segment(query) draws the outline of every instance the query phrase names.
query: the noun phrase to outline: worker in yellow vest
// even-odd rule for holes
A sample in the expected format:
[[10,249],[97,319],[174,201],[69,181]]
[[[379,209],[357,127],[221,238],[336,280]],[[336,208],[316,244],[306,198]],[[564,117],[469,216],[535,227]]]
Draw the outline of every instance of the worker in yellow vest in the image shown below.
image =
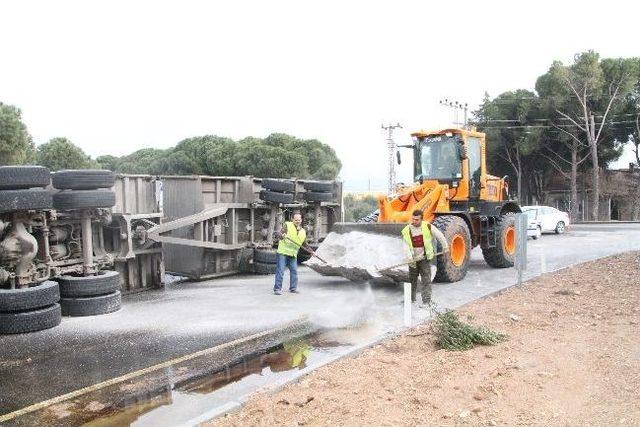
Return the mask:
[[302,225],[302,216],[300,212],[293,212],[292,221],[285,222],[280,234],[280,239],[277,250],[276,259],[277,263],[275,277],[274,294],[278,295],[282,295],[282,285],[285,268],[288,268],[290,273],[290,282],[289,291],[293,293],[300,293],[297,289],[298,276],[297,275],[297,258],[298,250],[304,245],[306,238],[306,232]]
[[[409,273],[411,284],[411,298],[412,302],[416,302],[416,293],[420,291],[423,304],[431,304],[431,270],[430,263],[434,256],[434,250],[432,242],[431,228],[431,224],[423,220],[423,212],[420,210],[415,210],[412,214],[411,222],[400,232],[406,245],[408,258],[415,261],[409,265]],[[418,277],[420,276],[420,285],[418,285]]]

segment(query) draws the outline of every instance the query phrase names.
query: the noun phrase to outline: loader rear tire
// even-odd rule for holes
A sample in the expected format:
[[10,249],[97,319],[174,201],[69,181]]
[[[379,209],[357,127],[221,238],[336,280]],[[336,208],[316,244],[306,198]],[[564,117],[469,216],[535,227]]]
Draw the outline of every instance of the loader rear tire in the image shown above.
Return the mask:
[[515,234],[516,230],[515,226],[516,218],[514,213],[509,212],[502,215],[496,220],[496,246],[492,248],[482,248],[483,256],[488,265],[495,268],[508,268],[514,266],[515,254]]
[[[471,247],[471,240],[469,228],[464,220],[460,217],[449,215],[438,216],[431,224],[436,227],[444,234],[449,246],[449,252],[437,257],[437,272],[433,281],[440,282],[454,282],[462,280],[466,276],[469,264]],[[442,251],[438,246],[437,251]]]

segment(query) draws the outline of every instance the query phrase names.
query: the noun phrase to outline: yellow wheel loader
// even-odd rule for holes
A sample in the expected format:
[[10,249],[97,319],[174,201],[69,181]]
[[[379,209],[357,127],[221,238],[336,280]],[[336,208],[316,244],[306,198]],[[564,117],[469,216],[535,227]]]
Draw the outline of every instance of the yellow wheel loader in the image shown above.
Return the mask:
[[[435,281],[454,282],[465,278],[469,263],[471,249],[480,245],[485,260],[491,267],[504,268],[513,266],[516,247],[515,214],[521,211],[517,203],[509,199],[507,179],[489,175],[486,166],[485,133],[461,129],[445,129],[437,131],[412,133],[412,145],[402,146],[413,150],[415,183],[401,189],[395,197],[380,196],[378,200],[378,213],[367,217],[368,223],[336,223],[332,232],[343,234],[355,231],[400,237],[400,229],[410,221],[413,211],[420,208],[424,213],[424,218],[441,232],[436,250],[443,253],[437,256]],[[350,278],[355,277],[365,279],[362,275],[363,267],[349,264],[340,268],[331,268],[317,263],[311,267],[325,274],[339,274]],[[317,251],[322,255],[342,252],[351,245],[341,243],[342,248],[323,248],[324,242]],[[332,239],[327,236],[326,243],[330,246]],[[400,246],[394,245],[392,251],[398,251]],[[385,247],[378,247],[376,251],[386,251]]]

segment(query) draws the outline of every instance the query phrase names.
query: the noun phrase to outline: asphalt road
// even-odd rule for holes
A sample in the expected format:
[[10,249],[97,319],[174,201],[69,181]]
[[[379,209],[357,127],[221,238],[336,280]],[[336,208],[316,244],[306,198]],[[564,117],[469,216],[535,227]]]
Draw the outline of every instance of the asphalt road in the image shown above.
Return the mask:
[[[373,337],[395,329],[402,325],[401,289],[383,288],[353,283],[341,278],[324,277],[306,268],[300,268],[300,293],[276,296],[271,293],[273,276],[238,276],[201,282],[171,284],[164,289],[124,297],[122,311],[106,315],[84,318],[64,318],[61,325],[49,330],[29,334],[0,337],[0,415],[68,392],[256,332],[276,327],[304,316],[320,328],[339,328],[367,324]],[[640,250],[640,224],[576,225],[565,235],[544,235],[538,241],[528,240],[528,268],[524,275],[525,279],[578,263],[630,250]],[[512,285],[517,281],[515,269],[490,269],[484,262],[479,248],[472,252],[472,266],[465,280],[455,283],[434,285],[433,299],[441,308],[454,308]],[[414,312],[414,322],[426,318],[426,312]]]

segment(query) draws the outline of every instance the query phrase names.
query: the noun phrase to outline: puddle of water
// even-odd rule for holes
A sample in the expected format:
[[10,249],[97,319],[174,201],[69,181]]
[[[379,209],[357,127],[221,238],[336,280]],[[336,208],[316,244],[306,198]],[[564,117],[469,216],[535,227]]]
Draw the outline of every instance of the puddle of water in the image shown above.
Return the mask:
[[[203,414],[219,408],[228,407],[230,403],[243,401],[249,395],[259,389],[294,379],[347,353],[356,346],[380,336],[381,328],[366,324],[361,327],[327,330],[285,343],[264,352],[247,357],[223,368],[208,372],[202,366],[171,368],[117,385],[107,390],[103,390],[52,406],[16,420],[15,425],[31,425],[54,426],[85,425],[94,427],[109,426],[149,425],[156,426],[188,424]],[[183,380],[185,372],[192,370],[206,373]]]

